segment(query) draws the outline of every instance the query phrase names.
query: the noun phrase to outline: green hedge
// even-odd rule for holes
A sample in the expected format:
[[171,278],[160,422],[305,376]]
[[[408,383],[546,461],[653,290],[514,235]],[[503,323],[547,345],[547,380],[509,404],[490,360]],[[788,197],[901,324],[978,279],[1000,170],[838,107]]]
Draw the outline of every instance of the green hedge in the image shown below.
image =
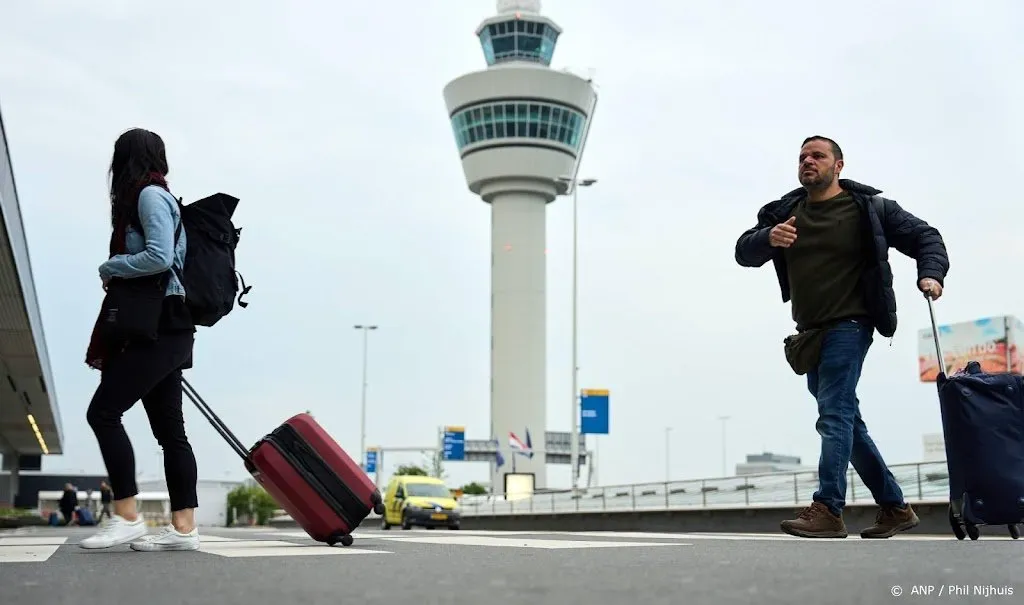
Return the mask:
[[227,516],[226,521],[229,526],[235,524],[235,513],[240,517],[256,518],[257,525],[266,525],[273,514],[279,507],[270,494],[259,485],[242,485],[232,490],[227,497]]

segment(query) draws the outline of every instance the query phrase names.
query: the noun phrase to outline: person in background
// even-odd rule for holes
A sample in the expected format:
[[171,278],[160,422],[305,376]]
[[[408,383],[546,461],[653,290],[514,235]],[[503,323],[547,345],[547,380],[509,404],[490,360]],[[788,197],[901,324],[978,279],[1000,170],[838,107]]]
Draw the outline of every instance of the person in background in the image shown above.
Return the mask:
[[932,300],[941,296],[949,262],[941,233],[871,187],[838,177],[845,164],[842,150],[834,140],[814,135],[803,142],[798,157],[798,179],[801,187],[760,208],[756,225],[742,234],[735,245],[735,260],[743,267],[758,267],[773,262],[784,302],[791,302],[797,334],[784,339],[784,352],[795,374],[807,376],[807,388],[817,402],[817,431],[821,437],[819,486],[812,503],[794,519],[781,522],[781,529],[791,535],[813,538],[846,538],[847,530],[842,515],[845,504],[848,467],[852,464],[880,507],[874,525],[861,531],[862,538],[887,538],[918,525],[919,520],[873,442],[862,417],[856,391],[863,365],[876,330],[884,337],[892,337],[897,327],[896,302],[887,250],[892,247],[917,261],[917,288]]
[[66,483],[64,487],[62,496],[59,502],[59,506],[65,525],[70,525],[74,520],[74,511],[78,506],[77,489],[70,483]]
[[[164,293],[156,340],[133,339],[126,342],[110,342],[101,328],[102,316],[97,319],[87,353],[87,365],[101,371],[100,383],[89,405],[86,418],[97,439],[112,489],[114,512],[98,533],[83,540],[79,546],[89,549],[107,548],[126,543],[136,551],[198,550],[200,545],[194,514],[197,503],[197,463],[185,431],[182,409],[182,370],[191,367],[195,327],[186,303],[184,286],[178,276],[182,273],[187,243],[177,199],[170,193],[166,178],[169,171],[164,142],[158,134],[142,129],[132,129],[122,134],[115,142],[110,168],[110,206],[112,230],[108,259],[99,266],[99,276],[105,290],[116,285],[112,281],[161,276]],[[164,469],[171,507],[171,524],[156,534],[147,536],[147,526],[138,511],[135,460],[132,445],[122,423],[122,415],[141,399],[154,435],[163,450]]]
[[112,492],[110,486],[106,481],[102,481],[100,487],[100,510],[97,516],[97,523],[102,522],[105,515],[108,519],[112,517],[110,509],[112,498]]

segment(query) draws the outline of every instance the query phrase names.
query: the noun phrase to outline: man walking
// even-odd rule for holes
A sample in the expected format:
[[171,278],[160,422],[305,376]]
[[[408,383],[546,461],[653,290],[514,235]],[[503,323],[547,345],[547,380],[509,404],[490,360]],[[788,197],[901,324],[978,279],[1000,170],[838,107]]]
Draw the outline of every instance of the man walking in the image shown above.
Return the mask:
[[109,519],[111,516],[111,503],[113,496],[112,491],[109,485],[106,481],[101,481],[100,491],[101,509],[97,517],[97,523],[101,522],[105,516]]
[[58,504],[59,508],[64,519],[64,525],[70,525],[74,520],[74,512],[78,505],[77,488],[70,483],[66,483],[61,497]]
[[829,138],[813,136],[805,140],[799,152],[798,177],[801,187],[760,208],[756,226],[743,233],[736,242],[735,259],[743,267],[760,267],[772,260],[778,277],[783,302],[791,302],[797,334],[784,339],[786,358],[797,375],[806,375],[808,388],[818,405],[817,431],[821,436],[818,488],[811,504],[794,519],[781,522],[781,529],[791,535],[813,538],[845,538],[848,534],[842,515],[845,503],[847,470],[851,462],[880,507],[874,525],[860,532],[863,538],[887,538],[916,526],[919,520],[873,442],[860,413],[856,389],[875,329],[884,337],[892,337],[897,325],[896,303],[888,252],[890,246],[917,261],[917,287],[933,300],[941,296],[949,262],[940,232],[868,186],[839,177],[844,163],[841,147]]

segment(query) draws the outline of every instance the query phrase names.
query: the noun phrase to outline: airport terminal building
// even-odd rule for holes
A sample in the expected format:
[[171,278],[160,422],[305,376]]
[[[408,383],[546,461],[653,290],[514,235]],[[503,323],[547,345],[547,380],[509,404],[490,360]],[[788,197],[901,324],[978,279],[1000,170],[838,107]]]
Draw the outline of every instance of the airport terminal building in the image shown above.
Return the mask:
[[62,454],[63,433],[33,276],[6,131],[0,114],[0,453],[4,474],[0,483],[0,508],[12,504],[19,490],[19,472],[41,470],[42,456]]

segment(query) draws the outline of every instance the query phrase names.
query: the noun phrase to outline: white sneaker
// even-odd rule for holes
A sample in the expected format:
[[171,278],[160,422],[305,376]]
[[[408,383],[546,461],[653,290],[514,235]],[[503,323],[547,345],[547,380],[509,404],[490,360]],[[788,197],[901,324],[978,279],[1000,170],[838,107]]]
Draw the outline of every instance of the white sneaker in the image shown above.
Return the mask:
[[100,525],[100,530],[95,534],[81,541],[78,546],[85,549],[103,549],[131,542],[145,536],[147,532],[147,528],[141,515],[134,521],[128,521],[118,515],[114,515]]
[[184,551],[197,550],[201,547],[197,528],[188,533],[178,532],[172,525],[168,525],[159,533],[147,536],[130,544],[132,550],[147,552],[170,551]]

